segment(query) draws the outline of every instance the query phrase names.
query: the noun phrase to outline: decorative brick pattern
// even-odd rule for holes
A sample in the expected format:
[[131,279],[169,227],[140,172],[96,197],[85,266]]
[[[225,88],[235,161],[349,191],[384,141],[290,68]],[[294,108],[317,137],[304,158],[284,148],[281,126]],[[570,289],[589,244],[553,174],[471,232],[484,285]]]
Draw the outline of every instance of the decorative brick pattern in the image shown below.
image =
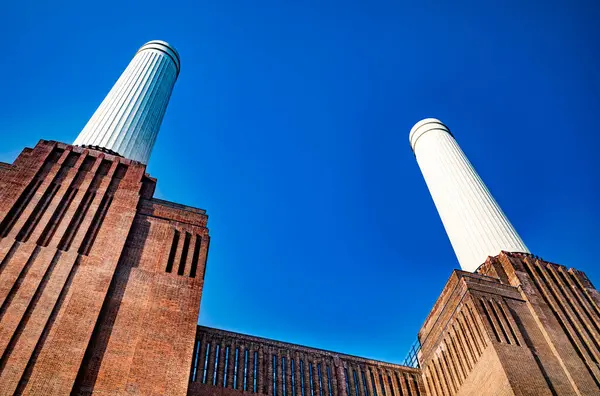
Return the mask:
[[[43,140],[33,149],[25,149],[13,164],[0,167],[0,337],[0,394],[117,394],[121,393],[186,395],[203,283],[209,239],[205,211],[151,198],[156,181],[145,174],[145,165],[101,152]],[[175,230],[189,236],[188,243],[176,246],[177,269],[170,273],[166,271],[168,238]]]
[[583,273],[544,261],[530,254],[502,252],[499,256],[489,258],[475,274],[459,271],[454,272],[419,333],[422,348],[419,355],[424,385],[429,395],[592,395],[600,393],[600,382],[598,360],[600,352],[600,306],[597,292]]

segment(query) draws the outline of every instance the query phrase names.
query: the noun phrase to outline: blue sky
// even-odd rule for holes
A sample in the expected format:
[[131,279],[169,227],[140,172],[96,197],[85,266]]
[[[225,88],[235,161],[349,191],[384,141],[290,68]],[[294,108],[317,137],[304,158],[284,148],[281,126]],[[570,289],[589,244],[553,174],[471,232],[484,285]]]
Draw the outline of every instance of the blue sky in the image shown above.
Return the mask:
[[181,54],[182,68],[148,170],[159,181],[157,197],[208,209],[212,241],[200,318],[201,324],[400,363],[448,277],[458,265],[407,141],[411,125],[425,117],[437,117],[446,123],[532,252],[546,259],[586,271],[593,282],[600,284],[600,270],[597,264],[600,181],[598,116],[600,109],[600,9],[594,2],[548,1],[542,6],[530,1],[407,2],[403,1],[217,1],[177,2],[12,2],[4,4],[0,16],[2,47],[0,103],[0,160],[11,162],[24,146],[33,146],[40,138],[72,142],[136,51],[145,42],[156,38],[171,42]]

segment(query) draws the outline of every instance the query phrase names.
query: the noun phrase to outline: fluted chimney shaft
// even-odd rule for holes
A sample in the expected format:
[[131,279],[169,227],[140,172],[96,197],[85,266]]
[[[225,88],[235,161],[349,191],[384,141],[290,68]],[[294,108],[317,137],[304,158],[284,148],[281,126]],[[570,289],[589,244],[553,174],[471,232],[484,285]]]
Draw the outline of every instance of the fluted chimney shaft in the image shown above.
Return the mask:
[[180,59],[175,49],[164,41],[150,41],[140,48],[132,60],[74,142],[75,145],[100,149],[147,164],[159,130],[174,85],[180,71]]
[[418,122],[411,130],[409,140],[431,195],[462,269],[466,271],[475,271],[488,257],[498,255],[501,250],[513,252],[529,252],[527,248],[473,167],[446,126],[437,119],[429,118]]

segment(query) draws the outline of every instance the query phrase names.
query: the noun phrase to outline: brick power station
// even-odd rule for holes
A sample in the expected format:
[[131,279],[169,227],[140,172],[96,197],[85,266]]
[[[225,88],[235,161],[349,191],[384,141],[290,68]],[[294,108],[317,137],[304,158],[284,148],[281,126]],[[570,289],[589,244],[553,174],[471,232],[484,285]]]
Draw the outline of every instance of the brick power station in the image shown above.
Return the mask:
[[25,148],[12,164],[0,164],[0,394],[73,395],[156,395],[235,396],[243,393],[261,396],[433,396],[460,395],[600,395],[600,295],[583,272],[539,259],[528,250],[456,143],[450,131],[439,120],[429,119],[416,123],[409,140],[463,270],[454,270],[418,335],[420,346],[415,364],[404,366],[214,329],[197,325],[210,239],[204,210],[153,198],[156,181],[146,173],[146,165],[179,71],[179,54],[165,42],[155,41],[143,45],[73,145],[42,140],[33,148]]

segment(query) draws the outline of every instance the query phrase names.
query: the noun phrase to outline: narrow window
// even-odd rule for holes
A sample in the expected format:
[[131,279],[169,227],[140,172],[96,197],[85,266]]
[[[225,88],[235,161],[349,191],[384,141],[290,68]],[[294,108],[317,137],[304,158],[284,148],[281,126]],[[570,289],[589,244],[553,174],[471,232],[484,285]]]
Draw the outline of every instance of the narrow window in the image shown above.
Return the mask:
[[331,380],[331,371],[329,366],[326,366],[327,377],[328,387],[328,392],[329,396],[333,396]]
[[299,364],[300,366],[301,390],[301,395],[304,396],[305,396],[305,390],[304,371],[304,365],[303,360],[300,360]]
[[352,370],[352,373],[354,381],[356,396],[360,396],[360,392],[358,380],[357,374],[355,370]]
[[247,389],[248,368],[249,352],[249,351],[247,348],[244,352],[244,367],[243,386],[243,390],[246,391]]
[[421,394],[419,388],[418,382],[415,377],[411,375],[409,378],[410,378],[410,381],[414,384],[414,388],[416,391],[416,396],[421,396]]
[[201,343],[200,341],[196,341],[196,347],[194,355],[194,360],[192,377],[192,381],[196,382],[197,377],[197,373],[198,363],[200,351]]
[[273,396],[277,396],[277,359],[276,355],[273,355],[272,363],[273,379],[272,377],[273,387]]
[[390,389],[392,396],[395,396],[394,388],[391,377],[389,375],[387,376]]
[[239,362],[239,348],[236,348],[235,351],[235,357],[234,370],[233,385],[233,389],[237,389],[237,385],[239,378],[239,368],[238,370]]
[[213,372],[212,385],[217,385],[218,366],[219,360],[220,349],[221,347],[218,343],[215,348],[215,357],[214,368]]
[[369,368],[369,373],[371,378],[372,386],[374,394],[374,396],[378,396],[377,390],[376,388],[376,384],[374,376],[371,370]]
[[513,338],[518,346],[520,346],[520,344],[515,331],[512,326],[504,309],[501,303],[495,300],[498,310],[501,314],[510,331]]
[[309,363],[309,380],[310,392],[311,396],[315,396],[313,372],[313,364],[311,363]]
[[198,263],[201,244],[202,239],[200,235],[196,235],[192,260],[191,266],[190,275],[191,278],[195,278],[197,270]]
[[286,381],[287,377],[286,370],[287,369],[286,365],[286,361],[285,357],[282,357],[282,394],[283,396],[287,396]]
[[494,318],[495,318],[504,337],[504,339],[509,345],[511,343],[507,333],[504,327],[504,325],[494,308],[495,308],[492,300],[491,299],[488,303],[490,307],[490,310]]
[[229,345],[228,347],[227,345],[225,352],[225,360],[223,378],[223,387],[226,388],[227,386],[227,380],[228,366],[230,363],[229,355],[230,349]]
[[168,273],[172,272],[173,264],[179,240],[179,234],[180,234],[178,230],[174,230],[174,235],[173,237],[172,244],[168,258],[166,269]]
[[349,380],[348,371],[345,367],[344,369],[345,377],[346,382],[347,394],[350,395],[350,389]]
[[364,394],[367,396],[371,396],[369,394],[366,377],[365,372],[361,370],[361,374],[363,385]]
[[381,374],[379,374],[379,378],[381,386],[381,391],[383,395],[384,396],[386,396],[385,388],[383,378]]
[[321,364],[317,364],[317,368],[319,384],[319,395],[321,396],[325,396],[323,390],[322,372],[321,368]]
[[291,388],[292,396],[295,396],[296,394],[295,374],[295,363],[294,359],[292,359],[290,360],[291,380]]
[[209,357],[210,355],[211,345],[212,344],[208,343],[206,349],[206,353],[204,359],[203,370],[202,383],[206,383],[207,381],[207,374]]
[[184,273],[188,252],[190,243],[191,235],[189,232],[185,232],[185,236],[184,243],[181,255],[180,260],[178,271],[178,275],[183,275]]
[[254,352],[253,363],[253,392],[256,393],[257,391],[257,375],[258,355],[257,357],[258,352],[256,351]]

